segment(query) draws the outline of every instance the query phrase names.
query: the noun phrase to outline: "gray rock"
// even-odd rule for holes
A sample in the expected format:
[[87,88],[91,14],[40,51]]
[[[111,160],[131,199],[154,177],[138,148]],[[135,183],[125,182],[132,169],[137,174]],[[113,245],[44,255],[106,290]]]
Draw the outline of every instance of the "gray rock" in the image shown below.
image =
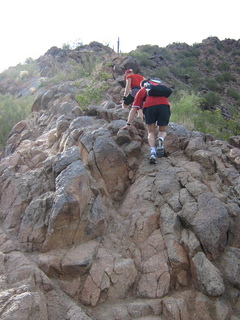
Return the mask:
[[224,281],[223,283],[223,278],[220,272],[207,258],[204,253],[200,252],[198,252],[192,259],[192,264],[191,268],[194,281],[196,287],[205,294],[209,296],[219,296],[223,294],[225,290]]

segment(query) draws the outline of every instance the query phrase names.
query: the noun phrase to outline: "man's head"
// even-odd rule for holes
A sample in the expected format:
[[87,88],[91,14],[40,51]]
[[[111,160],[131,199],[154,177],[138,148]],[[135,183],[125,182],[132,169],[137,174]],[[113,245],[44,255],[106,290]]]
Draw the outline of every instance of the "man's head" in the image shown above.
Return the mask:
[[133,73],[133,70],[131,69],[129,69],[125,71],[125,76],[126,76]]

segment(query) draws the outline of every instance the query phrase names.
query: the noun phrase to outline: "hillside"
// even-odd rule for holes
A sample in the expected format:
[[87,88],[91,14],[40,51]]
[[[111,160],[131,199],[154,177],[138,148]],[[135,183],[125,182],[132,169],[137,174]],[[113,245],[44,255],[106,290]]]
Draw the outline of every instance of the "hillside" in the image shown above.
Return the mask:
[[[0,255],[1,262],[0,315],[1,320],[177,320],[239,320],[240,314],[240,135],[232,135],[227,141],[216,139],[210,134],[188,129],[181,124],[171,121],[165,143],[166,153],[155,166],[148,163],[149,150],[145,125],[139,118],[135,118],[130,131],[119,130],[126,122],[128,111],[120,108],[124,85],[123,72],[129,68],[150,76],[159,69],[165,70],[164,81],[174,89],[173,95],[179,96],[182,90],[190,89],[203,92],[190,72],[184,76],[173,72],[174,62],[181,46],[186,49],[186,44],[173,44],[167,49],[172,58],[167,59],[162,48],[154,48],[155,52],[147,53],[147,64],[139,61],[144,57],[141,47],[129,55],[118,54],[97,42],[71,50],[53,47],[42,57],[23,66],[18,66],[1,74],[0,92],[4,101],[28,101],[30,114],[12,127],[1,155],[0,170]],[[239,108],[237,100],[228,96],[227,88],[239,84],[237,68],[232,66],[236,78],[223,83],[222,99],[230,99],[232,111]],[[239,42],[229,40],[234,49]],[[204,82],[204,95],[209,90]],[[197,68],[201,65],[202,50]],[[238,61],[235,55],[231,61]]]
[[[124,66],[120,60],[129,60],[126,66],[131,65],[134,71],[142,74],[146,77],[158,77],[174,89],[174,94],[171,99],[173,110],[172,116],[174,121],[186,126],[190,129],[212,134],[223,140],[227,140],[230,136],[240,134],[239,122],[240,95],[239,91],[240,73],[240,46],[239,41],[227,39],[221,42],[216,38],[209,38],[200,43],[192,46],[182,43],[175,43],[163,48],[148,45],[140,46],[134,51],[119,56],[111,49],[96,42],[73,49],[66,48],[62,49],[54,47],[48,50],[45,55],[34,61],[30,58],[22,65],[10,68],[0,74],[1,111],[2,115],[1,119],[0,144],[4,145],[7,135],[15,123],[26,116],[36,95],[45,88],[68,81],[81,82],[85,85],[95,87],[92,93],[88,90],[88,99],[91,100],[91,95],[96,96],[98,92],[103,92],[106,98],[107,94],[113,102],[120,103],[123,91],[119,89],[119,85],[124,86],[122,74]],[[8,104],[13,105],[9,110],[3,110]],[[189,105],[187,111],[185,105]]]

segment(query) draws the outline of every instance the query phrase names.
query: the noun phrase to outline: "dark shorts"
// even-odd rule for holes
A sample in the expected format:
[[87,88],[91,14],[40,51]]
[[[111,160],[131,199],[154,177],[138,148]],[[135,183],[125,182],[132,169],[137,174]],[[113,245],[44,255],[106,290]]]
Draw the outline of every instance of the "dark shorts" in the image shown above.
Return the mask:
[[132,104],[133,100],[134,102],[134,97],[130,94],[129,93],[127,97],[125,97],[124,102],[124,104],[128,105]]
[[169,124],[170,114],[171,116],[170,106],[168,105],[155,105],[157,106],[152,106],[145,108],[143,108],[143,113],[145,117],[145,123],[149,125],[157,122],[157,125],[160,126],[166,126]]
[[127,105],[129,105],[133,103],[134,99],[134,98],[136,94],[140,89],[140,87],[133,87],[130,91],[127,97],[125,97],[124,102]]

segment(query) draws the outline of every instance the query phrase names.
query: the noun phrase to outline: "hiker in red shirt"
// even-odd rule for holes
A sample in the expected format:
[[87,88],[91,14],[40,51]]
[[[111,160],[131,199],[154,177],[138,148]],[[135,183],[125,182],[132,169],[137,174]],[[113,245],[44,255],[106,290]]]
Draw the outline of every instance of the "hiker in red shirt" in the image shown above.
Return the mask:
[[[141,88],[136,95],[131,109],[129,113],[127,122],[126,126],[122,127],[121,130],[128,130],[130,127],[137,110],[142,109],[144,114],[148,132],[148,141],[150,148],[150,154],[149,161],[152,165],[157,163],[156,155],[159,158],[164,155],[164,140],[167,134],[166,132],[170,117],[171,114],[169,100],[164,96],[148,96],[147,89],[143,86],[149,80],[143,80],[141,84]],[[157,150],[156,148],[156,122],[158,127],[158,131]],[[162,87],[166,88],[171,91],[171,89],[164,86]]]
[[[129,105],[131,105],[134,100],[134,98],[136,94],[141,88],[140,84],[143,79],[144,81],[144,77],[138,74],[133,73],[133,69],[129,69],[125,71],[125,77],[126,85],[125,87],[123,100],[122,107],[127,109]],[[139,109],[138,111],[138,115],[143,121],[143,114],[141,109]]]

